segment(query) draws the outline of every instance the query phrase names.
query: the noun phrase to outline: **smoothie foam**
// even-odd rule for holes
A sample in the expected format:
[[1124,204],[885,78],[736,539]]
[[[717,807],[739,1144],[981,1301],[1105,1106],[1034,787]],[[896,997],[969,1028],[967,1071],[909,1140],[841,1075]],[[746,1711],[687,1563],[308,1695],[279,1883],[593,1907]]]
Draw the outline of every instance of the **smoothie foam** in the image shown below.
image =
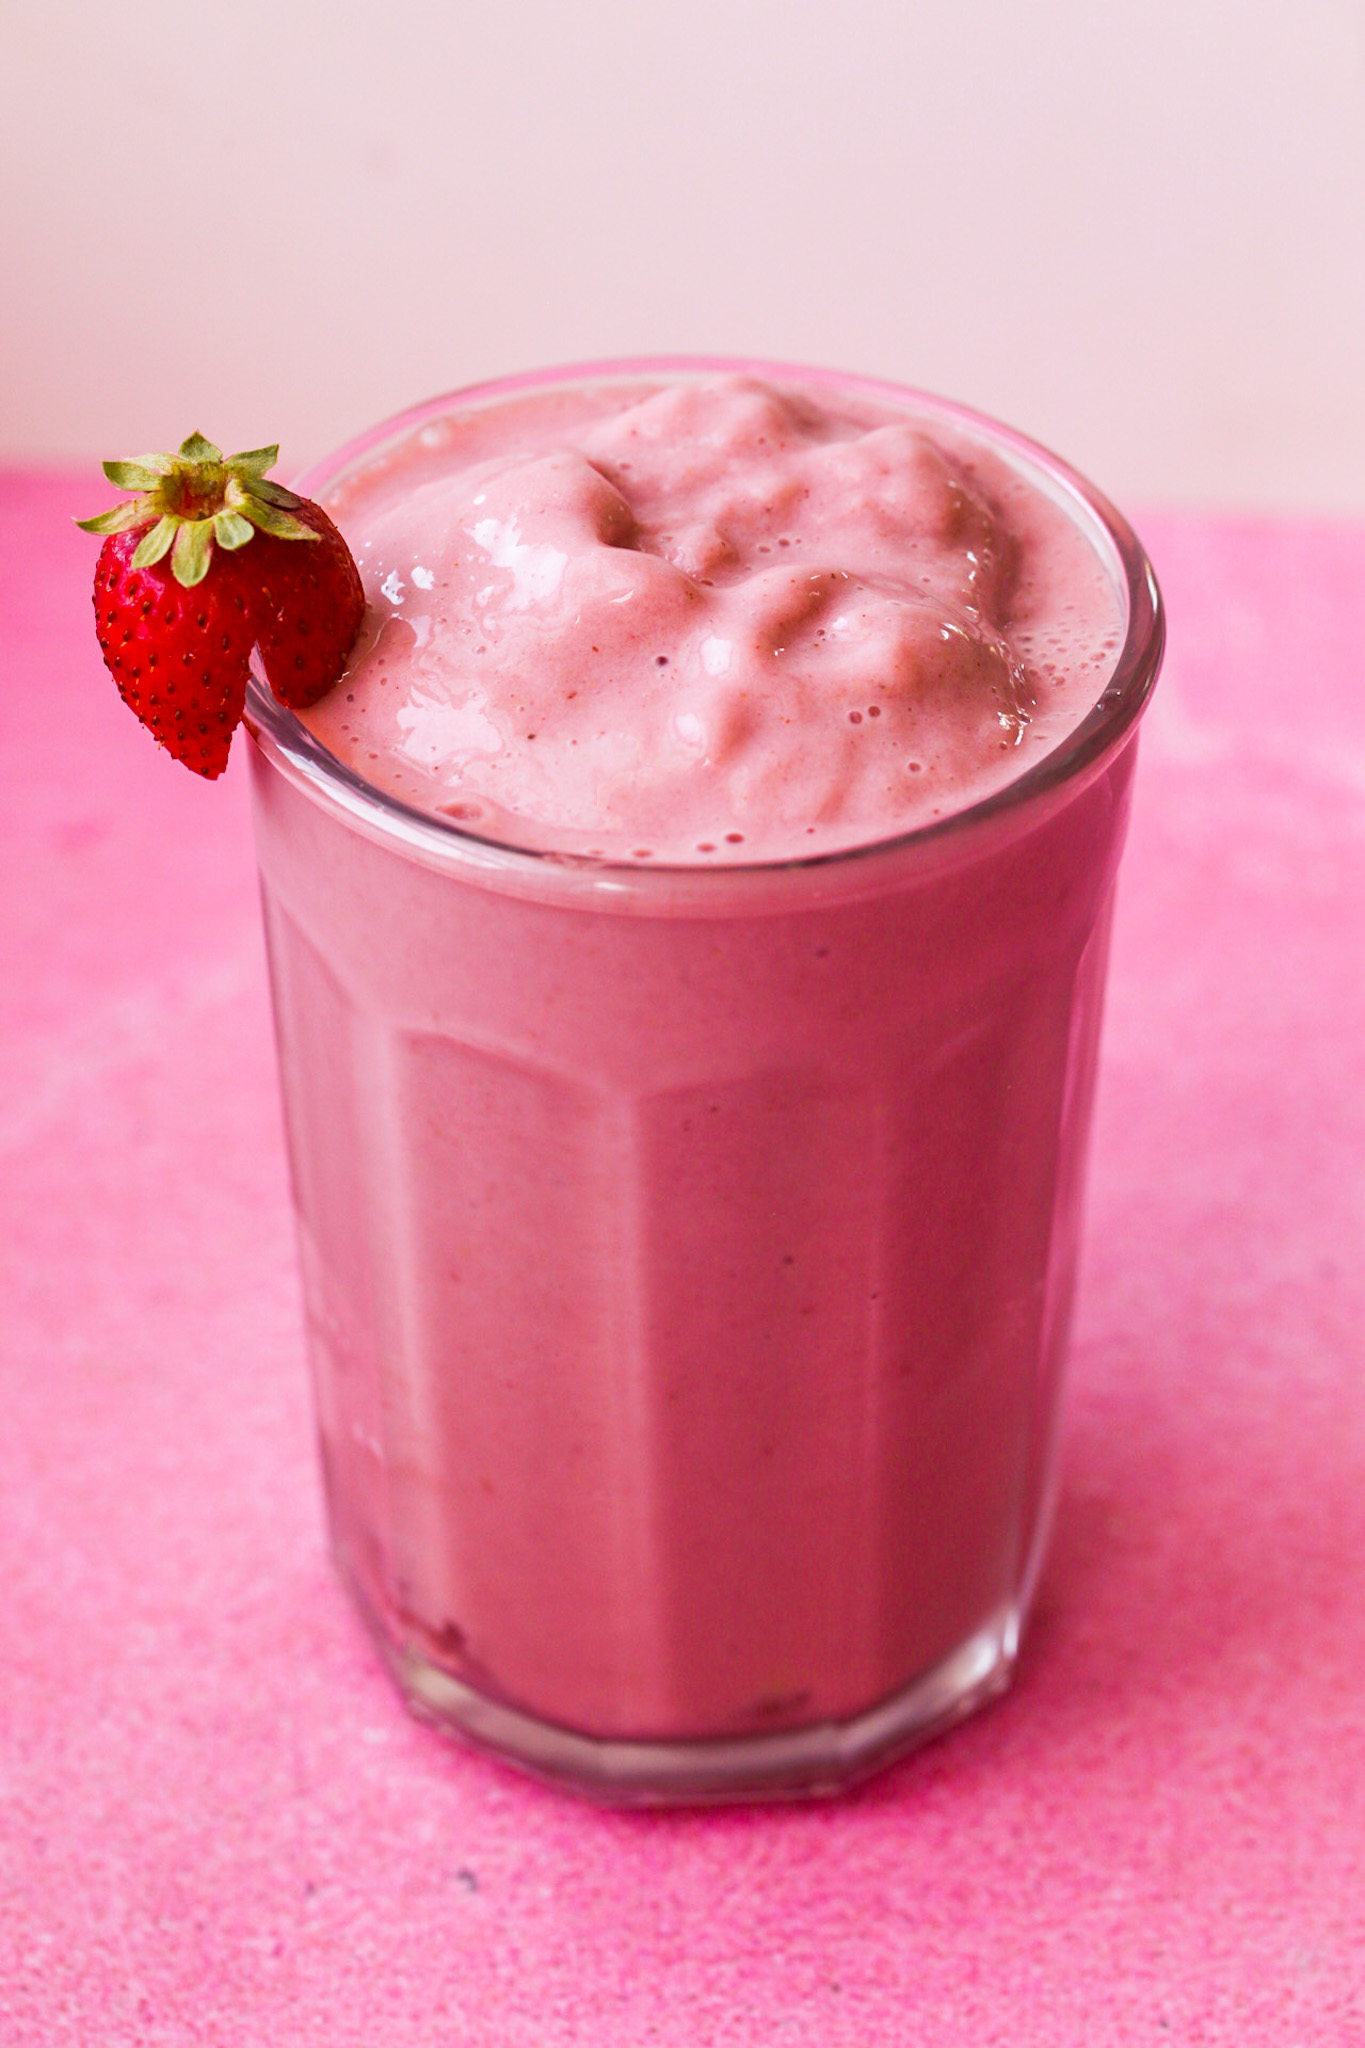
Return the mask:
[[882,400],[788,388],[734,375],[676,384],[624,380],[517,399],[434,422],[348,477],[327,499],[360,562],[370,608],[360,650],[345,681],[306,717],[330,751],[392,796],[503,840],[669,864],[784,859],[890,838],[990,795],[1050,751],[1090,710],[1114,661],[1121,623],[1113,581],[1071,516],[992,453]]

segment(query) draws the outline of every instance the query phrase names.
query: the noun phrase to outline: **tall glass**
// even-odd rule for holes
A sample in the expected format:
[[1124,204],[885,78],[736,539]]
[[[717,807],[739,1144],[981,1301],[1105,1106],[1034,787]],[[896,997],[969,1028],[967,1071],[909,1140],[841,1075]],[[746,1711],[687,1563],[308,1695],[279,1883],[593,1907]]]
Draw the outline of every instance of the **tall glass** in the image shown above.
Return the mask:
[[731,368],[895,399],[987,445],[1070,511],[1112,576],[1124,618],[1123,643],[1104,695],[1062,746],[988,801],[894,841],[825,857],[711,870],[620,865],[504,846],[378,793],[337,762],[259,685],[249,699],[256,823],[325,1484],[337,1565],[414,1710],[536,1772],[617,1801],[728,1798],[835,1790],[991,1697],[1008,1682],[1045,1542],[1111,911],[1135,758],[1136,722],[1159,668],[1163,624],[1151,570],[1123,519],[1064,465],[1007,430],[922,395],[803,370],[694,361],[595,366],[458,393],[388,424],[301,480],[314,497],[379,447],[449,412],[543,384],[641,371],[686,375]]

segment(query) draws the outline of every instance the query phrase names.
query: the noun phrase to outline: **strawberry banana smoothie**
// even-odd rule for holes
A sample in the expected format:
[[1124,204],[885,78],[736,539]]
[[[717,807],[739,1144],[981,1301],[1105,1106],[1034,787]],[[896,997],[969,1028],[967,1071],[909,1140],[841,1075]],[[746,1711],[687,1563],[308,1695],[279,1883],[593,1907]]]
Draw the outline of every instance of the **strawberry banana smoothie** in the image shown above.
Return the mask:
[[1112,895],[1141,710],[1161,654],[1154,585],[1128,528],[1070,472],[1014,435],[942,403],[845,378],[644,369],[561,376],[442,400],[351,449],[309,482],[351,544],[366,588],[366,624],[341,684],[297,718],[252,687],[257,822],[326,1483],[337,1559],[391,1666],[418,1711],[544,1773],[615,1798],[715,1797],[836,1787],[988,1697],[1007,1680],[1042,1551]]
[[434,424],[346,478],[328,498],[361,563],[371,608],[369,634],[344,683],[309,714],[311,730],[343,762],[399,800],[518,844],[672,863],[781,861],[888,838],[965,807],[1014,779],[1090,711],[1117,650],[1122,625],[1112,575],[1070,516],[984,449],[939,436],[885,401],[779,389],[745,377],[653,388],[636,383],[532,396]]

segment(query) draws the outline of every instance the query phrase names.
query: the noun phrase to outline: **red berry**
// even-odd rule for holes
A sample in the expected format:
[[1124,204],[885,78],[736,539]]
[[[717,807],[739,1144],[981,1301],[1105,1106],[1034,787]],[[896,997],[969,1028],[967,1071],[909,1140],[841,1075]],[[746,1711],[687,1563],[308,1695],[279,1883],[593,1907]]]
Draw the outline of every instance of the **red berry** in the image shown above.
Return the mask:
[[101,549],[95,577],[95,608],[100,646],[125,702],[177,760],[212,780],[226,768],[232,735],[242,715],[256,621],[241,555],[224,555],[200,584],[185,590],[162,562],[136,570],[130,564],[145,527],[110,536]]
[[95,610],[100,646],[125,702],[179,761],[210,779],[222,774],[243,708],[252,647],[258,647],[267,679],[278,700],[296,709],[311,705],[341,678],[365,611],[363,588],[344,539],[322,509],[264,478],[278,451],[271,447],[228,458],[196,434],[175,454],[104,464],[110,481],[139,495],[82,526],[106,536],[95,574]]
[[360,629],[365,602],[360,576],[343,537],[323,509],[311,501],[301,499],[294,514],[318,534],[318,542],[304,547],[270,534],[258,533],[242,556],[254,556],[253,570],[260,573],[262,609],[258,617],[257,645],[268,683],[279,701],[298,710],[314,703],[339,679]]

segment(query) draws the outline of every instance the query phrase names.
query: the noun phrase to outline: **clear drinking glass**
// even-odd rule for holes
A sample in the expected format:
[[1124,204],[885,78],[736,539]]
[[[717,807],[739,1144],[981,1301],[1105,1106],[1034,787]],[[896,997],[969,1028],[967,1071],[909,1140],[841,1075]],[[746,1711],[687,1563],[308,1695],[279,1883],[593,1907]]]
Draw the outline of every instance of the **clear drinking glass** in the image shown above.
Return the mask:
[[300,480],[314,498],[374,450],[452,411],[565,380],[737,370],[893,399],[994,451],[1070,511],[1112,577],[1125,620],[1121,652],[1095,709],[1059,748],[986,802],[885,844],[750,867],[663,869],[526,851],[410,809],[358,780],[257,683],[249,697],[255,813],[325,1486],[337,1566],[413,1710],[539,1774],[618,1802],[737,1798],[836,1790],[988,1699],[1007,1684],[1045,1543],[1111,911],[1135,759],[1136,721],[1156,677],[1164,635],[1155,579],[1126,522],[1074,472],[1010,431],[920,393],[783,366],[687,360],[581,367],[444,397],[376,430]]

